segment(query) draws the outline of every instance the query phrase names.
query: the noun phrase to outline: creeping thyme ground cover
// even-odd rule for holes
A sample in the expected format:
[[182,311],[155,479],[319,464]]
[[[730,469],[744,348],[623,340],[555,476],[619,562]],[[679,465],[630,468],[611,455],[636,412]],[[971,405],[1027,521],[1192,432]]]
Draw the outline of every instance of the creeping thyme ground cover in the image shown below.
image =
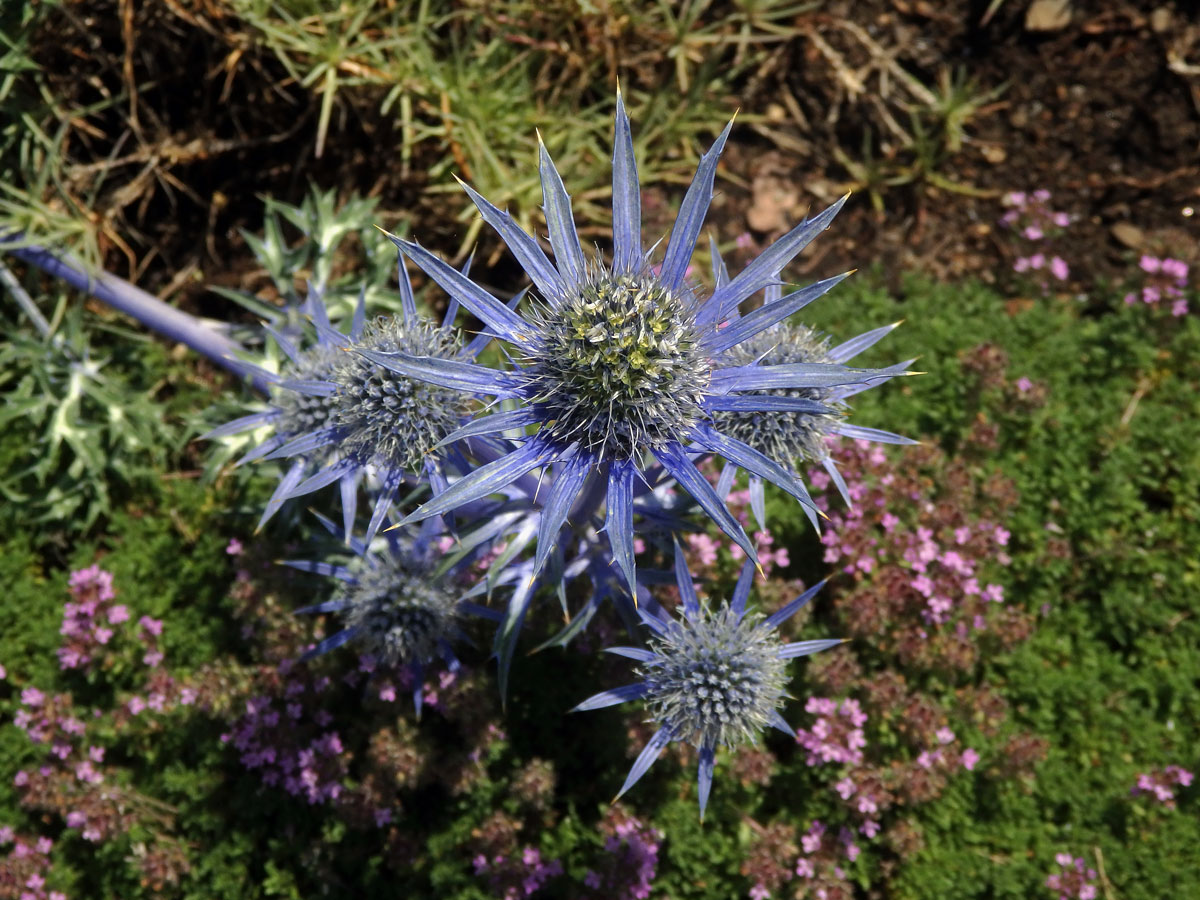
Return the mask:
[[[486,4],[466,2],[129,4],[68,0],[0,12],[0,101],[0,264],[0,492],[0,898],[401,896],[467,898],[1183,897],[1200,878],[1196,807],[1200,350],[1187,205],[1174,229],[1150,220],[1189,169],[1138,144],[1139,166],[1072,158],[1069,177],[1023,170],[1055,99],[986,80],[987,47],[946,49],[945,30],[1011,36],[1021,12],[1003,4],[917,26],[937,4]],[[1162,86],[1195,77],[1181,37],[1159,65],[1156,139],[1188,142],[1191,120]],[[1169,9],[1151,18],[1092,18],[1049,47],[1173,33]],[[894,265],[897,229],[914,259],[941,282]],[[1158,45],[1103,81],[1115,97]],[[986,131],[1001,109],[1028,138]],[[94,269],[98,259],[160,294]],[[1088,69],[1063,97],[1086,97]]]
[[[845,315],[908,320],[889,339],[931,373],[888,395],[856,397],[856,416],[868,420],[886,406],[889,425],[926,438],[917,449],[848,444],[837,453],[853,509],[821,467],[807,473],[816,503],[832,517],[820,540],[787,495],[766,491],[766,526],[757,522],[747,487],[735,485],[728,500],[771,572],[750,603],[772,611],[828,575],[793,632],[850,638],[791,677],[793,738],[780,733],[719,760],[705,823],[696,818],[695,750],[674,748],[616,805],[610,802],[651,732],[641,712],[620,707],[564,717],[584,697],[636,678],[636,662],[595,652],[628,639],[620,623],[600,620],[569,646],[515,655],[506,711],[499,705],[495,672],[468,643],[457,671],[434,666],[419,685],[351,651],[297,662],[322,632],[293,612],[324,578],[272,562],[318,556],[308,538],[336,547],[342,537],[299,515],[256,537],[252,529],[273,485],[239,469],[206,483],[199,474],[123,485],[101,529],[31,528],[16,505],[5,506],[3,659],[3,890],[12,896],[305,896],[324,890],[426,896],[851,896],[872,888],[907,897],[1164,896],[1181,889],[1200,866],[1193,786],[1197,683],[1194,608],[1197,483],[1194,412],[1200,336],[1194,323],[1125,304],[1118,288],[1095,313],[1056,297],[1011,309],[988,288],[907,281],[899,299],[866,280],[805,323],[837,334]],[[694,578],[716,599],[735,591],[745,552],[718,529],[686,534],[680,544]],[[212,402],[206,388],[186,384],[186,366],[151,355],[129,361],[128,378],[168,383],[197,406]],[[527,647],[558,632],[562,615],[536,606],[524,628]],[[3,437],[6,458],[17,457],[28,435],[15,428]],[[465,621],[466,636],[486,640],[485,620]],[[419,721],[409,698],[418,687],[425,697]],[[102,350],[127,339],[94,332]],[[177,411],[162,416],[169,430],[184,427]],[[175,443],[161,451],[187,472]],[[715,484],[720,467],[700,467]]]

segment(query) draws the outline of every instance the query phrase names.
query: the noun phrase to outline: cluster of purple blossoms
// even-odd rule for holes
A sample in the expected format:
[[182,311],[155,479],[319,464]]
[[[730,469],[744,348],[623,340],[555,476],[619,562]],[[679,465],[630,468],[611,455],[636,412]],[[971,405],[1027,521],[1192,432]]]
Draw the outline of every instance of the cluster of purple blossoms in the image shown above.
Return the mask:
[[[1035,244],[1059,237],[1072,222],[1068,213],[1051,209],[1049,205],[1051,193],[1043,188],[1030,192],[1010,192],[1004,196],[1002,202],[1008,208],[1001,220],[1006,225],[1013,229],[1026,241]],[[1065,281],[1069,276],[1069,266],[1061,256],[1041,251],[1035,251],[1016,258],[1013,268],[1017,273],[1024,273],[1046,271],[1058,281]]]
[[[142,795],[124,779],[116,776],[107,761],[108,748],[121,741],[129,731],[140,727],[161,728],[161,722],[141,715],[149,709],[154,719],[198,702],[195,688],[179,682],[164,669],[160,645],[162,622],[145,615],[135,622],[131,610],[114,603],[116,596],[112,575],[96,566],[72,573],[69,579],[70,598],[64,605],[60,663],[69,681],[77,669],[87,668],[89,683],[107,684],[109,673],[118,673],[122,683],[113,685],[113,704],[109,709],[79,707],[69,693],[51,692],[32,684],[22,685],[13,722],[42,755],[37,764],[14,772],[12,782],[19,804],[47,821],[60,820],[67,830],[92,846],[124,835],[146,823],[146,816],[162,818],[161,810],[149,810]],[[39,843],[20,840],[6,861],[0,861],[0,895],[46,900],[63,895],[46,890],[46,861],[38,858]],[[174,881],[187,866],[169,843],[152,840],[136,863],[148,885]],[[3,842],[11,839],[11,832],[0,831]],[[21,891],[5,892],[16,883]],[[0,677],[8,676],[0,666]]]
[[71,573],[68,584],[73,601],[64,604],[63,621],[59,632],[66,640],[56,651],[61,669],[86,668],[91,662],[95,648],[108,644],[113,635],[112,626],[129,620],[129,611],[126,606],[112,603],[116,596],[112,586],[112,575],[94,566]]
[[1003,223],[1019,231],[1024,238],[1030,241],[1038,241],[1044,238],[1056,236],[1068,227],[1071,221],[1069,214],[1051,209],[1049,205],[1051,195],[1048,190],[1040,189],[1030,192],[1009,192],[1002,199],[1002,203],[1009,209],[1002,218]]
[[66,900],[66,894],[60,891],[47,888],[47,875],[53,866],[49,855],[54,845],[50,838],[42,837],[32,840],[16,835],[11,827],[3,825],[0,829],[0,847],[12,844],[7,856],[0,860],[0,897],[11,897],[20,900]]
[[[842,767],[840,779],[831,786],[849,812],[853,828],[842,826],[839,832],[839,840],[847,860],[853,862],[859,854],[859,847],[854,843],[855,831],[870,841],[881,832],[880,816],[897,800],[895,781],[903,767],[894,764],[886,774],[866,762],[864,751],[868,744],[864,730],[868,717],[856,700],[848,699],[838,702],[828,698],[810,697],[805,709],[818,718],[811,728],[798,730],[796,739],[808,752],[807,765],[815,766],[831,764]],[[921,728],[934,743],[919,752],[916,758],[904,767],[909,788],[915,787],[917,782],[942,778],[958,767],[972,772],[979,761],[979,754],[972,747],[959,751],[954,746],[958,738],[952,729],[944,725],[934,729],[928,726]],[[803,843],[816,846],[825,828],[816,822],[813,831]],[[800,868],[811,868],[811,862],[804,862]]]
[[1146,305],[1157,308],[1160,303],[1170,303],[1172,316],[1181,317],[1188,313],[1189,305],[1183,294],[1188,285],[1189,275],[1189,265],[1181,260],[1168,257],[1160,258],[1142,254],[1138,266],[1144,274],[1142,287],[1125,295],[1124,302],[1128,305],[1135,305],[1139,300]]
[[1173,788],[1190,786],[1194,777],[1193,773],[1177,765],[1171,765],[1154,772],[1139,774],[1137,781],[1131,791],[1132,796],[1148,794],[1153,796],[1168,809],[1175,809],[1175,793]]
[[474,859],[473,866],[476,875],[488,875],[491,895],[506,900],[521,900],[540,891],[550,879],[563,874],[563,866],[559,860],[544,861],[539,850],[533,847],[527,847],[518,855],[507,856],[499,854],[489,859],[481,854]]
[[1099,892],[1094,882],[1098,875],[1094,869],[1088,868],[1084,859],[1072,857],[1070,853],[1060,853],[1054,858],[1062,871],[1050,875],[1045,882],[1046,886],[1057,893],[1058,900],[1096,900]]
[[605,842],[605,852],[611,856],[603,866],[587,871],[583,883],[599,897],[614,900],[647,900],[650,896],[652,883],[657,873],[659,847],[663,837],[662,833],[631,817],[618,822]]
[[[813,820],[808,831],[801,839],[802,856],[797,859],[795,874],[801,878],[811,879],[816,876],[816,867],[813,860],[834,839],[832,833],[827,834],[828,828],[819,820]],[[861,851],[854,842],[854,833],[842,826],[838,831],[835,839],[847,860],[853,863]],[[840,878],[845,874],[837,870],[836,875]]]
[[[336,731],[323,731],[302,747],[283,739],[283,733],[295,730],[303,724],[299,721],[312,712],[299,696],[302,690],[298,689],[292,695],[290,701],[277,708],[269,697],[254,697],[247,702],[245,713],[235,725],[232,732],[222,735],[222,740],[233,744],[239,752],[242,763],[249,769],[259,772],[263,785],[280,785],[290,794],[303,797],[310,804],[320,804],[337,800],[342,790],[342,782],[346,774],[342,744]],[[315,716],[329,724],[329,715],[318,709]]]
[[[1001,525],[987,521],[964,523],[938,532],[921,525],[914,531],[901,528],[901,518],[890,512],[878,512],[883,497],[863,482],[852,484],[848,490],[854,505],[846,510],[831,511],[826,496],[817,496],[818,507],[830,511],[831,526],[819,538],[825,547],[824,562],[841,565],[845,574],[869,573],[891,556],[902,559],[909,573],[906,587],[921,599],[921,618],[929,627],[952,623],[963,636],[969,630],[984,631],[988,626],[987,608],[1005,604],[1004,586],[984,580],[980,571],[982,561],[1007,566],[1012,561],[1005,549],[1012,534]],[[861,443],[854,452],[871,468],[879,468],[886,462],[880,448]],[[864,548],[856,533],[872,527],[877,519],[883,535],[869,537]],[[830,483],[819,470],[809,476],[815,489],[824,490]],[[1032,388],[1032,383],[1023,378],[1016,386],[1022,393]],[[881,485],[887,487],[893,476],[885,474]]]

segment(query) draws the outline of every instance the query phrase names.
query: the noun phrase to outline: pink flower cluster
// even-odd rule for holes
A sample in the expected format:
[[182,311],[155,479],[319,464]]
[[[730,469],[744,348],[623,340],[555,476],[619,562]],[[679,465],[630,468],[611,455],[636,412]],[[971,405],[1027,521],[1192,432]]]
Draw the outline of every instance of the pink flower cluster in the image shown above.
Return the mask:
[[111,574],[94,566],[71,573],[68,584],[72,599],[64,604],[62,633],[65,643],[57,650],[62,670],[94,666],[103,671],[111,669],[111,660],[140,642],[143,662],[151,668],[142,687],[146,695],[135,694],[108,715],[94,709],[90,718],[79,713],[68,694],[49,695],[33,685],[25,685],[20,694],[21,707],[12,719],[33,744],[46,747],[44,763],[35,769],[18,771],[13,779],[22,806],[50,811],[63,817],[68,828],[77,829],[86,841],[98,842],[129,830],[138,820],[127,791],[107,778],[103,766],[106,750],[89,737],[89,729],[104,735],[123,726],[147,709],[160,713],[195,702],[195,690],[179,684],[161,667],[162,655],[157,643],[162,631],[162,622],[144,615],[135,626],[127,606],[113,604],[116,595]]
[[1093,883],[1097,876],[1096,871],[1087,867],[1083,858],[1073,858],[1070,854],[1061,853],[1056,856],[1056,860],[1062,871],[1049,876],[1045,883],[1050,889],[1057,892],[1059,900],[1094,900],[1098,895],[1096,885]]
[[[900,518],[890,512],[877,513],[883,506],[883,493],[857,481],[850,484],[849,493],[856,506],[831,513],[829,526],[819,538],[825,547],[824,561],[833,564],[843,562],[842,571],[848,574],[873,572],[877,565],[899,555],[911,573],[907,587],[921,598],[923,620],[930,625],[943,625],[957,617],[959,631],[964,636],[968,628],[981,630],[987,627],[984,611],[989,604],[1004,603],[1004,587],[994,583],[980,584],[979,562],[982,556],[1005,566],[1012,561],[1004,550],[1011,533],[1002,526],[987,522],[965,523],[939,533],[921,525],[914,531],[902,530]],[[883,468],[887,459],[881,447],[857,440],[857,455],[868,468]],[[828,475],[816,469],[809,474],[814,490],[823,491],[828,487]],[[867,537],[865,549],[856,532],[868,528],[876,521],[884,534]],[[828,496],[818,496],[816,503],[824,510],[829,511]],[[883,488],[890,484],[893,476],[884,473],[878,481]],[[913,502],[921,502],[920,495],[910,497]]]
[[46,877],[52,865],[49,855],[54,843],[49,838],[41,837],[33,841],[15,835],[11,826],[0,827],[0,847],[12,843],[12,848],[4,859],[0,860],[0,897],[11,897],[20,900],[66,900],[66,894],[56,890],[47,891]]
[[530,896],[540,890],[548,880],[563,873],[562,863],[558,860],[544,861],[538,848],[526,847],[519,856],[507,857],[499,853],[490,860],[481,853],[473,861],[475,875],[489,874],[490,893],[505,900],[516,900]]
[[[1031,192],[1010,192],[1004,196],[1002,202],[1008,209],[1000,221],[1018,232],[1022,238],[1033,243],[1057,237],[1070,225],[1071,219],[1067,213],[1050,209],[1050,191],[1041,189]],[[1021,273],[1046,270],[1058,281],[1065,281],[1069,276],[1069,266],[1061,256],[1037,252],[1017,258],[1014,263],[1014,270]]]
[[1070,216],[1064,212],[1052,210],[1049,206],[1051,195],[1048,190],[1040,189],[1031,192],[1009,192],[1002,199],[1002,204],[1009,208],[1002,218],[1004,224],[1019,230],[1023,237],[1031,241],[1037,241],[1049,236],[1055,236],[1070,225]]
[[1038,252],[1025,256],[1019,257],[1014,261],[1013,270],[1020,273],[1041,271],[1045,268],[1057,281],[1065,281],[1069,276],[1069,266],[1061,256],[1053,255],[1048,257],[1043,253]]
[[[795,869],[795,875],[808,879],[814,878],[817,873],[817,867],[814,863],[813,857],[820,854],[823,848],[827,849],[830,842],[826,838],[827,827],[818,820],[813,820],[808,832],[801,838],[801,848],[804,855],[798,858]],[[856,860],[861,851],[854,842],[854,833],[847,828],[841,827],[835,843],[840,845],[845,856],[850,862]],[[845,874],[839,870],[834,873],[840,878]]]
[[854,842],[854,835],[849,829],[840,827],[836,839],[823,822],[814,819],[809,829],[800,839],[802,854],[795,861],[794,876],[805,880],[805,886],[797,892],[797,896],[811,896],[829,900],[851,897],[851,890],[846,881],[847,873],[837,860],[842,857],[852,862],[858,857],[860,850]]
[[[731,491],[727,497],[727,503],[730,510],[743,526],[754,542],[763,573],[768,576],[775,567],[786,567],[791,563],[787,547],[772,548],[776,540],[767,528],[751,531],[751,514],[750,493],[748,489]],[[706,569],[717,565],[719,549],[727,549],[732,559],[739,563],[746,556],[741,547],[729,540],[722,534],[717,537],[704,533],[693,533],[686,536],[685,540],[696,564]],[[713,484],[717,483],[719,474],[713,465],[703,465],[702,470]]]
[[65,638],[64,644],[56,650],[61,670],[88,667],[97,648],[108,644],[114,633],[110,626],[127,621],[130,615],[127,606],[111,604],[116,596],[112,586],[112,574],[94,566],[71,573],[67,584],[73,601],[65,604],[60,634]]
[[1172,787],[1177,786],[1189,786],[1193,780],[1193,773],[1176,765],[1170,765],[1156,772],[1140,774],[1135,785],[1130,791],[1133,796],[1145,794],[1151,794],[1160,802],[1169,809],[1175,809],[1175,795]]
[[[71,573],[68,584],[72,599],[63,605],[63,623],[59,630],[65,641],[56,651],[61,670],[90,668],[97,655],[110,647],[116,632],[114,627],[130,621],[131,614],[127,606],[113,603],[116,597],[112,574],[95,565]],[[138,622],[137,640],[144,645],[142,663],[153,668],[161,665],[164,657],[158,643],[163,627],[162,621],[143,615]],[[131,711],[136,714],[155,702],[134,698]]]
[[1172,258],[1160,258],[1144,255],[1139,259],[1139,267],[1145,275],[1142,287],[1125,295],[1124,302],[1129,305],[1133,305],[1140,299],[1143,304],[1156,307],[1160,302],[1170,301],[1172,316],[1179,317],[1186,315],[1189,310],[1187,301],[1184,297],[1184,290],[1188,286],[1189,266],[1183,261]]
[[631,817],[618,822],[605,843],[605,851],[612,855],[607,864],[596,870],[588,871],[584,879],[585,886],[596,892],[598,896],[615,900],[645,900],[650,896],[652,884],[657,873],[658,853],[662,835],[657,829],[644,825],[637,819]]
[[867,745],[862,727],[867,722],[867,717],[856,700],[847,698],[840,703],[828,698],[810,697],[806,704],[805,711],[818,717],[811,730],[799,729],[796,736],[796,741],[808,750],[807,765],[813,766],[829,763],[860,765],[863,760],[862,748]]
[[[47,763],[35,771],[18,771],[13,779],[14,786],[18,788],[23,800],[49,790],[62,790],[78,799],[81,806],[93,806],[83,799],[106,781],[104,775],[96,766],[104,762],[105,748],[88,744],[84,739],[87,729],[85,723],[72,713],[69,697],[65,695],[47,696],[31,685],[23,690],[21,696],[22,709],[14,715],[14,724],[25,731],[32,743],[49,745]],[[70,809],[65,816],[67,827],[80,829],[85,840],[98,841],[106,834],[121,827],[104,807],[111,805],[102,803],[90,815],[81,808]]]

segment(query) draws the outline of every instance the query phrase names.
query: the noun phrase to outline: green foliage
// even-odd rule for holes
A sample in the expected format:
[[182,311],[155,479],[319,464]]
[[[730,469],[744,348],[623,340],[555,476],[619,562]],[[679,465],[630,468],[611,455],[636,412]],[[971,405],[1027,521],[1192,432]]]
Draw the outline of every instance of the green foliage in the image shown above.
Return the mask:
[[[856,422],[883,423],[901,432],[931,436],[953,449],[977,420],[998,426],[994,464],[1016,482],[1022,500],[1007,526],[1012,532],[1013,584],[1007,594],[1044,618],[1032,641],[989,667],[988,679],[1013,703],[1017,721],[1049,740],[1050,753],[1033,783],[976,781],[974,790],[948,795],[924,816],[927,849],[900,873],[897,897],[1028,897],[1053,869],[1053,854],[1069,851],[1095,865],[1098,850],[1116,894],[1129,898],[1169,896],[1200,872],[1200,830],[1187,793],[1175,814],[1128,795],[1139,774],[1172,762],[1194,770],[1200,713],[1200,670],[1193,649],[1200,640],[1194,602],[1200,569],[1194,550],[1200,541],[1200,444],[1196,428],[1200,383],[1200,325],[1193,316],[1174,321],[1166,332],[1150,328],[1143,313],[1115,303],[1116,311],[1087,316],[1072,301],[1048,300],[1011,310],[986,289],[967,285],[939,286],[913,278],[900,302],[867,285],[806,318],[838,334],[861,324],[905,318],[908,323],[872,352],[871,362],[919,354],[927,376],[907,380],[888,395],[870,391],[856,399]],[[984,343],[1004,350],[1010,378],[1028,377],[1046,404],[1030,417],[1014,415],[1011,397],[971,376],[971,365]]]
[[[359,159],[360,126],[371,139],[370,163],[405,185],[407,205],[414,187],[444,220],[447,205],[463,227],[456,255],[463,259],[479,234],[480,223],[452,176],[464,177],[531,231],[540,220],[540,186],[533,168],[539,128],[559,166],[572,170],[577,214],[596,223],[607,218],[613,88],[621,77],[630,114],[642,125],[636,138],[644,176],[655,181],[687,180],[699,145],[734,108],[727,98],[737,82],[760,67],[764,49],[798,33],[791,20],[808,6],[802,3],[629,3],[520,2],[497,5],[463,0],[315,3],[304,0],[222,0],[198,15],[172,7],[136,9],[128,31],[80,32],[80,23],[53,3],[21,5],[0,48],[0,97],[15,114],[0,130],[0,223],[38,243],[72,249],[97,265],[102,244],[121,250],[133,269],[147,242],[143,216],[156,200],[176,201],[175,189],[203,207],[203,187],[173,171],[180,165],[243,147],[312,142],[284,191],[308,178],[325,180],[324,159]],[[201,152],[189,135],[168,130],[181,96],[195,87],[177,79],[178,59],[194,52],[216,65],[209,76],[220,103],[206,115],[229,122],[201,122],[210,133]],[[43,63],[82,42],[93,49],[67,81]],[[222,182],[207,212],[211,217],[228,205],[234,186]],[[101,0],[95,14],[118,20],[116,4]],[[679,92],[667,98],[659,88],[670,80]],[[239,140],[211,139],[232,129]]]
[[[44,3],[6,3],[0,11],[0,106],[6,114],[0,121],[0,217],[1,231],[33,234],[49,245],[70,245],[94,262],[99,256],[96,233],[87,211],[103,184],[103,175],[94,182],[94,192],[85,199],[77,196],[64,184],[65,146],[71,131],[57,99],[32,54],[33,32],[58,5],[53,1]],[[116,98],[108,97],[73,109],[74,115],[87,116],[109,107]],[[5,233],[6,242],[15,236]]]
[[[229,299],[284,332],[300,323],[301,308],[310,286],[322,294],[333,322],[350,316],[362,292],[371,311],[400,312],[400,298],[395,287],[397,251],[389,239],[376,228],[376,201],[352,195],[340,204],[332,191],[322,192],[312,187],[299,206],[266,197],[262,235],[243,230],[243,237],[283,306],[265,302],[253,293],[214,286],[214,292]],[[260,329],[248,329],[243,338],[252,345],[262,340]]]
[[[8,324],[9,338],[0,349],[0,392],[5,400],[0,419],[0,491],[13,509],[19,506],[26,521],[52,524],[66,533],[76,535],[85,531],[114,508],[113,492],[127,494],[137,484],[155,480],[159,471],[178,455],[187,433],[169,413],[167,395],[173,386],[157,375],[155,359],[161,360],[162,350],[145,338],[106,325],[62,297],[45,337]],[[94,333],[105,329],[118,332],[118,340],[95,340]]]

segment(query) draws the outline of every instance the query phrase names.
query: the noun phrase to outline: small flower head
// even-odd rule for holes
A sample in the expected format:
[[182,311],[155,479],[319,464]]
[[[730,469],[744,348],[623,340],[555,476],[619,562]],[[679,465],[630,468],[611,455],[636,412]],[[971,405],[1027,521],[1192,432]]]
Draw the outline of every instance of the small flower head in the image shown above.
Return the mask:
[[[339,433],[337,452],[350,458],[388,470],[420,471],[425,460],[441,440],[457,427],[465,410],[462,393],[400,375],[370,360],[363,352],[339,352],[340,361],[329,379],[338,387],[331,400],[332,423]],[[453,360],[461,351],[453,332],[421,320],[408,323],[392,316],[369,323],[355,349],[381,353],[404,353]]]
[[[304,571],[333,576],[340,583],[332,600],[297,610],[297,613],[336,613],[343,627],[303,655],[307,660],[353,641],[367,660],[406,669],[415,688],[414,699],[419,713],[425,666],[440,656],[453,671],[460,666],[450,644],[462,635],[458,624],[463,613],[487,611],[461,600],[447,581],[434,578],[430,548],[433,536],[428,527],[414,538],[403,539],[394,531],[385,535],[382,548],[351,538],[350,546],[357,556],[345,565],[308,561],[288,561],[283,564]],[[329,531],[337,532],[335,524],[318,516]]]
[[728,605],[713,611],[704,604],[693,618],[668,622],[662,632],[651,637],[649,646],[656,659],[637,670],[647,688],[645,698],[652,719],[671,729],[676,738],[696,746],[734,746],[755,741],[763,729],[773,721],[776,711],[783,705],[787,680],[786,661],[778,655],[781,641],[759,612],[740,615]]
[[702,817],[711,788],[716,748],[754,742],[768,725],[792,735],[791,728],[778,712],[786,697],[787,659],[808,655],[841,643],[836,638],[784,644],[774,629],[812,599],[821,583],[765,619],[757,610],[747,613],[746,606],[755,566],[747,560],[730,602],[715,611],[699,602],[680,549],[676,548],[675,574],[683,604],[683,619],[663,619],[640,609],[639,614],[652,633],[647,648],[615,647],[608,651],[640,661],[639,682],[597,694],[576,707],[577,711],[597,709],[636,699],[644,699],[650,719],[659,727],[639,756],[618,795],[624,794],[649,769],[663,747],[676,740],[690,743],[699,749],[699,802]]
[[354,580],[343,583],[337,602],[344,604],[339,615],[346,630],[352,632],[363,650],[389,665],[405,665],[415,662],[426,663],[438,654],[440,644],[456,633],[458,615],[457,598],[438,583],[431,581],[427,567],[404,554],[379,558],[359,558],[349,567]]
[[376,476],[380,486],[367,532],[368,542],[374,537],[405,475],[431,474],[441,466],[434,452],[442,440],[460,424],[468,402],[463,393],[394,371],[385,364],[392,355],[405,354],[437,361],[465,359],[478,352],[486,341],[463,348],[453,327],[453,310],[440,328],[419,318],[406,270],[401,266],[398,273],[403,315],[366,322],[362,295],[348,334],[332,328],[322,297],[314,289],[306,303],[318,340],[303,350],[279,332],[269,331],[288,358],[281,375],[250,366],[275,387],[267,409],[231,422],[207,434],[211,439],[263,426],[270,428],[270,436],[240,460],[287,459],[292,461],[260,519],[260,528],[287,501],[340,481],[345,536],[348,540],[356,512],[358,485],[364,474]]
[[[785,410],[769,415],[746,411],[725,411],[714,414],[715,423],[722,431],[745,443],[777,462],[794,469],[800,463],[828,459],[827,437],[835,433],[843,418],[837,412],[843,405],[834,386],[771,391],[771,395],[808,400],[830,408],[830,412],[812,412],[801,410]],[[730,354],[742,366],[758,361],[764,365],[809,364],[834,364],[828,340],[804,325],[791,326],[783,324],[763,332],[735,348]]]

